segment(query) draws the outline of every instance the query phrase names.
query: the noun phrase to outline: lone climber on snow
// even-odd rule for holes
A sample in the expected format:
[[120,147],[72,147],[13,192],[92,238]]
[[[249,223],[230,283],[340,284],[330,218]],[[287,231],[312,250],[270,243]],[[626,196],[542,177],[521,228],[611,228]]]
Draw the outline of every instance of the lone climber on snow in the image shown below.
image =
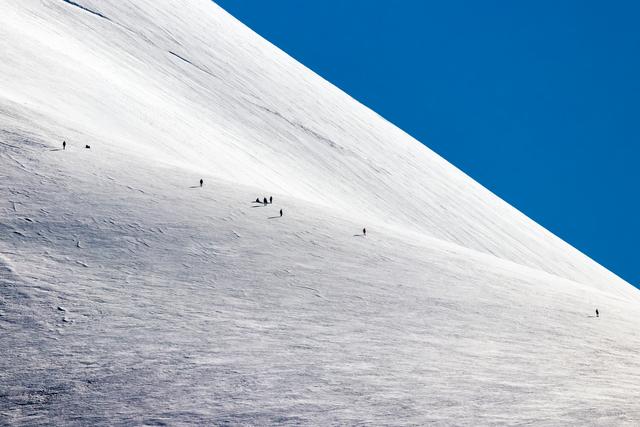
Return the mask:
[[63,146],[63,150],[66,150],[66,141],[63,141],[62,146]]
[[280,216],[281,218],[283,215],[283,211],[281,208],[279,212]]
[[595,314],[596,312],[596,317],[599,317],[599,311],[596,307]]
[[203,179],[200,179],[199,183],[201,188],[203,185]]
[[366,236],[366,228],[363,228],[362,230],[363,236]]

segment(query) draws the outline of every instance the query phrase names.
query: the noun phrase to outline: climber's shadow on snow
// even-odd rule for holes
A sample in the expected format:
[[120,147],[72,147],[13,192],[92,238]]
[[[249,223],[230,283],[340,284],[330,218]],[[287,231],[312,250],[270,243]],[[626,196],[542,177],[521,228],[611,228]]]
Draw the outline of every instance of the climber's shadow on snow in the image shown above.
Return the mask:
[[267,218],[269,219],[275,219],[282,218],[278,215],[277,216],[273,216]]
[[194,185],[189,187],[191,189],[196,188],[200,188],[200,186],[198,185]]
[[63,151],[62,149],[58,148],[53,148],[55,149],[51,149],[48,151]]
[[364,237],[364,234],[360,233],[361,234],[354,234],[353,237]]

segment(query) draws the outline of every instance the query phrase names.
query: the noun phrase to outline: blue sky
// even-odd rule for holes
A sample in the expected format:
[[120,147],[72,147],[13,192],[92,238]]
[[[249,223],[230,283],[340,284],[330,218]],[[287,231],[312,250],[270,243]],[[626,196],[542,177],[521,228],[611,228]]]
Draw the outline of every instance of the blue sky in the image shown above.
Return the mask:
[[522,2],[503,1],[273,0],[217,0],[218,4],[293,57],[418,139],[501,197],[556,234],[636,286],[640,285],[640,264],[635,246],[640,239],[638,187],[640,180],[640,58],[640,2],[552,1]]

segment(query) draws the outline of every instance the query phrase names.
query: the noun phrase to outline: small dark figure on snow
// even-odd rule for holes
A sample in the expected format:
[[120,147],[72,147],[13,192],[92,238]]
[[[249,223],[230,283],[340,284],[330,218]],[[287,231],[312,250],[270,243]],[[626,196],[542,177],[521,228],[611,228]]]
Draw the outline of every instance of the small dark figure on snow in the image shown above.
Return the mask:
[[88,145],[85,145],[86,150],[87,149],[90,149],[91,148],[90,145],[86,144]]
[[284,216],[283,215],[283,211],[281,208],[279,212],[280,217]]
[[272,203],[273,197],[271,196],[270,195],[269,202],[271,205]]
[[363,236],[366,236],[366,228],[363,228],[362,230]]
[[203,185],[203,179],[200,179],[199,183],[201,188]]
[[62,147],[63,145],[63,150],[66,150],[66,141],[63,141]]
[[255,203],[260,203],[260,202],[259,198],[256,198]]
[[597,317],[599,317],[599,310],[597,309],[595,310],[596,316]]
[[266,205],[267,205],[268,201],[267,203],[267,199],[265,196],[263,199],[263,204]]

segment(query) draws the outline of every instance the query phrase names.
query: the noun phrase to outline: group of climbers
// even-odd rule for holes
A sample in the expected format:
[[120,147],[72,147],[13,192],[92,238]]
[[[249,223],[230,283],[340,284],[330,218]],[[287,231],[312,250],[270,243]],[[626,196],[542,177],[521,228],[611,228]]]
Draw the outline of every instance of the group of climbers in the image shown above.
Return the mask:
[[[267,201],[267,197],[263,197],[262,202],[259,197],[256,198],[255,203],[262,204],[266,206],[273,203],[273,198],[271,195]],[[199,181],[199,186],[203,188],[204,180],[201,178]],[[362,236],[366,238],[366,228],[362,228]],[[63,140],[62,146],[64,151],[66,149],[67,143]],[[596,318],[599,318],[599,311],[596,307],[595,312]],[[282,217],[283,215],[283,211],[281,208],[279,211],[279,216]],[[85,149],[90,149],[90,145],[85,145]]]

